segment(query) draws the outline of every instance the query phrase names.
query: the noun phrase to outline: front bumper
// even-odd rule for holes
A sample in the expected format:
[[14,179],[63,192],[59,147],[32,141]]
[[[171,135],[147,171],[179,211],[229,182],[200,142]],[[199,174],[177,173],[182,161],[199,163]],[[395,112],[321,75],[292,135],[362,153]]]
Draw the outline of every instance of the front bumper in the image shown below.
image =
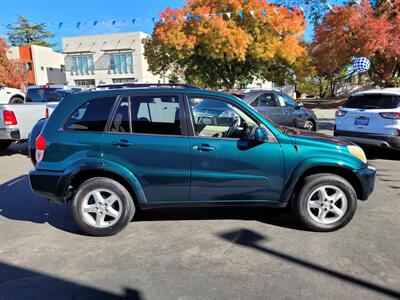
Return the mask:
[[29,176],[30,185],[33,192],[38,195],[54,201],[61,203],[65,203],[65,179],[63,181],[64,173],[60,172],[56,172],[44,171],[34,169],[34,170],[30,171]]
[[369,145],[381,147],[397,149],[400,150],[400,136],[394,136],[374,134],[358,132],[347,131],[339,130],[334,130],[334,136],[340,137],[349,140],[358,144]]
[[20,131],[17,129],[0,128],[0,140],[20,140]]
[[358,197],[361,200],[367,200],[373,191],[374,187],[376,171],[375,167],[368,165],[368,167],[362,169],[356,170],[354,172],[358,179],[360,183],[360,189]]

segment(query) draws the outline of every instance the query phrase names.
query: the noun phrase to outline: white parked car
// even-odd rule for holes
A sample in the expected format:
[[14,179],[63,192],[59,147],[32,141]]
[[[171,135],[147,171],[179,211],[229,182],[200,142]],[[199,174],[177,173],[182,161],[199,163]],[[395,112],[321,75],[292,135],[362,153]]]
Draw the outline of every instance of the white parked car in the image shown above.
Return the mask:
[[28,87],[26,97],[22,105],[18,104],[0,104],[0,151],[5,150],[14,142],[22,142],[27,140],[32,129],[37,122],[41,119],[47,118],[52,112],[65,93],[81,91],[81,88],[77,87],[72,87],[60,85],[42,85],[40,86],[32,86]]
[[13,88],[5,87],[0,86],[0,104],[20,104],[24,103],[25,94],[21,90]]
[[336,113],[334,136],[342,137],[362,145],[370,145],[400,150],[400,88],[388,88],[384,89],[370,90],[356,93],[352,95]]

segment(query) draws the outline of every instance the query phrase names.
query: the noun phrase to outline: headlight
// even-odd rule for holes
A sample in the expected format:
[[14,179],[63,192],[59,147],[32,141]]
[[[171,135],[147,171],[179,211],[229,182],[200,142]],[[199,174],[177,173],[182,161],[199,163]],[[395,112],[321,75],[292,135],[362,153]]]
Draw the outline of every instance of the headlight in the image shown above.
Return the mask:
[[348,149],[350,153],[358,158],[365,163],[367,163],[367,159],[365,154],[363,150],[358,146],[354,145],[349,145],[351,146],[347,146]]

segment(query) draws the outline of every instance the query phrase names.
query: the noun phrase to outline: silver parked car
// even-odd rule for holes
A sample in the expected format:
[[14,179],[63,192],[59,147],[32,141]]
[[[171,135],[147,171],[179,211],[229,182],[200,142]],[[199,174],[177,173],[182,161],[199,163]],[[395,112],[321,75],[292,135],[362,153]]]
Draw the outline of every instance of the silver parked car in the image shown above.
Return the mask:
[[317,131],[318,121],[315,113],[311,110],[306,108],[300,103],[296,101],[284,93],[276,90],[252,90],[233,94],[238,97],[251,106],[260,113],[264,115],[276,123],[280,125],[302,129],[309,131]]

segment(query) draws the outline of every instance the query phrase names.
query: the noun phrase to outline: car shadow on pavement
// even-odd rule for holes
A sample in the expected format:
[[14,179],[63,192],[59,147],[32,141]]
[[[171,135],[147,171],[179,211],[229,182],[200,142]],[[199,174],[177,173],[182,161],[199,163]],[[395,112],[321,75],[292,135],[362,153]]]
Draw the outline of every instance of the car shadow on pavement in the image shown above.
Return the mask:
[[395,160],[399,161],[400,159],[400,151],[398,151],[390,149],[385,149],[377,147],[364,147],[364,150],[367,157],[371,161],[380,159],[387,160]]
[[18,144],[12,144],[7,150],[1,151],[0,152],[0,157],[3,156],[10,156],[18,154],[26,156],[29,156],[28,147],[28,143],[20,143]]
[[321,273],[321,274],[335,278],[342,281],[374,292],[382,295],[400,299],[400,292],[365,280],[364,279],[355,277],[338,271],[333,270],[321,265],[275,250],[259,244],[261,242],[268,241],[268,238],[251,230],[245,229],[239,229],[237,230],[220,233],[219,237],[231,243],[238,244],[242,246],[257,250],[263,253],[296,265],[306,269]]
[[130,288],[126,288],[123,295],[119,295],[62,279],[45,274],[0,262],[0,299],[39,299],[43,300],[56,299],[61,300],[78,299],[87,300],[110,299],[120,300],[124,299],[128,300],[137,300],[144,299],[139,291]]
[[[0,186],[0,215],[8,219],[22,221],[26,221],[41,224],[47,223],[56,228],[74,234],[85,235],[75,223],[70,210],[70,205],[62,205],[48,202],[48,200],[37,196],[32,193],[29,184],[27,175],[13,179],[1,185]],[[272,225],[297,230],[304,230],[297,222],[288,209],[249,207],[194,207],[180,208],[176,207],[145,210],[138,211],[134,219],[135,222],[146,221],[167,221],[174,220],[178,221],[193,220],[221,220],[226,219],[249,220],[253,220]]]
[[72,219],[69,205],[61,205],[49,202],[45,199],[34,195],[31,190],[27,176],[24,175],[0,185],[0,215],[8,219],[22,221],[26,221],[41,224],[47,223],[57,228],[67,232],[81,234],[79,229]]
[[287,228],[295,230],[305,230],[295,219],[295,217],[291,214],[289,209],[260,207],[252,207],[240,206],[236,207],[232,206],[223,206],[219,207],[181,207],[161,208],[145,210],[141,210],[135,217],[134,222],[147,221],[176,221],[199,220],[252,220],[275,226]]

